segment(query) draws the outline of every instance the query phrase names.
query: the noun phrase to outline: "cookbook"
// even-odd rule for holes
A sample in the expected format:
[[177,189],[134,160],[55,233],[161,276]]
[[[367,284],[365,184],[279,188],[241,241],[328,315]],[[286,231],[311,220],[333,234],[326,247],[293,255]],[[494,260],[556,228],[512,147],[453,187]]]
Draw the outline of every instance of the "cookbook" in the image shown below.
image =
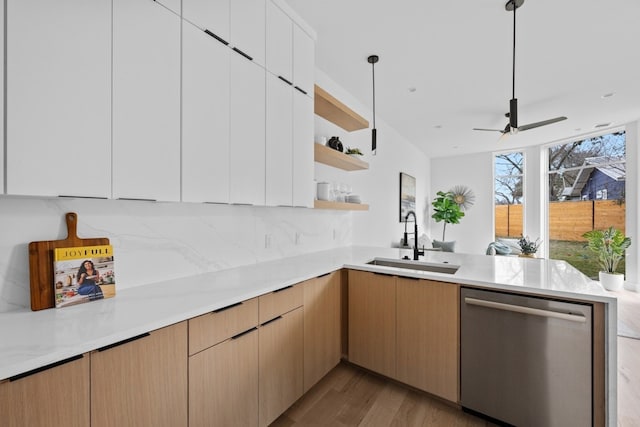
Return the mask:
[[100,299],[114,297],[116,284],[114,272],[114,262],[113,249],[111,245],[100,245],[96,246],[90,246],[55,248],[53,256],[55,307],[59,308],[88,302]]

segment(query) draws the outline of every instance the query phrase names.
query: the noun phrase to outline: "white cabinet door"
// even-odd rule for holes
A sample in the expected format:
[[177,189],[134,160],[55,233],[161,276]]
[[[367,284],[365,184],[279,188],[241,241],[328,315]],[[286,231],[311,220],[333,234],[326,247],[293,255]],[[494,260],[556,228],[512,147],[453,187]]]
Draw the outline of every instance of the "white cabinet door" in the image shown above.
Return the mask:
[[259,66],[238,54],[232,53],[230,57],[230,173],[230,203],[264,205],[265,199],[265,70]]
[[182,8],[182,17],[197,26],[203,30],[207,30],[223,41],[228,43],[229,39],[230,0],[183,0]]
[[182,200],[190,202],[211,202],[228,203],[229,199],[229,55],[233,53],[224,45],[200,29],[183,21],[183,34],[182,109]]
[[113,197],[125,198],[179,201],[180,197],[180,18],[165,8],[151,0],[113,0]]
[[181,0],[153,0],[164,6],[170,10],[174,13],[179,16],[181,15]]
[[[4,20],[4,7],[0,7],[0,56],[4,58],[4,41],[5,43],[4,35],[5,31]],[[3,149],[0,149],[0,194],[5,194],[4,178],[5,174],[4,165],[4,146]],[[4,102],[0,102],[0,117],[4,117]],[[4,136],[4,120],[0,120],[0,134]],[[4,67],[0,67],[0,81],[4,81]],[[0,99],[4,99],[4,84],[0,86]]]
[[233,48],[240,51],[262,66],[265,66],[265,6],[266,0],[232,0],[230,7],[230,41]]
[[313,39],[297,25],[293,24],[293,81],[295,87],[311,96],[314,91],[314,77],[315,61],[314,56],[315,48],[315,44]]
[[293,56],[293,25],[291,19],[277,6],[270,0],[268,0],[266,10],[266,67],[268,71],[287,80],[289,82],[293,82],[292,54]]
[[313,98],[304,95],[296,90],[293,90],[293,139],[292,143],[293,161],[293,206],[308,207],[313,207],[314,191],[313,185],[314,169],[313,139],[314,133],[314,103]]
[[266,188],[266,206],[292,206],[292,128],[293,124],[292,115],[292,86],[267,72],[266,97],[267,104],[266,115],[266,176],[265,180]]
[[7,0],[7,6],[7,114],[6,181],[7,193],[28,195],[109,197],[111,193],[110,98],[111,41],[111,0],[69,0],[62,3],[43,0]]

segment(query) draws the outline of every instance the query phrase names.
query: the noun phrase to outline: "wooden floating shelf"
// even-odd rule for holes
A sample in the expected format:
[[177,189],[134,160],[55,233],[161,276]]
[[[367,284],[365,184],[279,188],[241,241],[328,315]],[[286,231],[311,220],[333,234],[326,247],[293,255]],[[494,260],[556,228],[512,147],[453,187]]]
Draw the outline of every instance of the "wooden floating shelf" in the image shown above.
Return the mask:
[[369,122],[323,89],[314,84],[314,110],[315,114],[333,123],[349,132],[357,130],[365,129],[369,127]]
[[322,209],[345,210],[366,211],[369,209],[369,205],[365,204],[338,202],[319,200],[314,200],[314,209]]
[[363,170],[368,169],[369,167],[368,163],[351,156],[325,146],[320,144],[314,144],[314,157],[315,161],[321,163],[334,167],[348,171]]

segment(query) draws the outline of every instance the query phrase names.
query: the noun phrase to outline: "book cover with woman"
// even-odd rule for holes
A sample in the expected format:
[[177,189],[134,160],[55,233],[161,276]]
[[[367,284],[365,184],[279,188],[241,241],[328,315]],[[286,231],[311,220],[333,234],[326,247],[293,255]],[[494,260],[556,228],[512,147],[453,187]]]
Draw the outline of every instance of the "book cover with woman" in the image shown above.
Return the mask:
[[115,283],[113,250],[111,245],[77,247],[65,248],[55,248],[54,253],[54,281],[55,303],[57,308],[115,296]]

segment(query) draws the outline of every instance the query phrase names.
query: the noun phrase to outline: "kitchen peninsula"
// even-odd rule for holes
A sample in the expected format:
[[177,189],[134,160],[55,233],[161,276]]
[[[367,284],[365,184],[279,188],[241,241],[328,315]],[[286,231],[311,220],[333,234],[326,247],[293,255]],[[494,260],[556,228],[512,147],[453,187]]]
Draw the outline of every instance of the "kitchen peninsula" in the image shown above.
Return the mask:
[[[594,316],[594,371],[602,376],[593,378],[594,392],[594,425],[616,425],[616,299],[606,295],[597,282],[591,281],[565,262],[539,259],[430,252],[420,259],[429,263],[460,266],[455,274],[422,271],[366,264],[377,257],[400,259],[398,249],[363,247],[348,247],[293,257],[190,277],[125,289],[114,298],[62,309],[53,309],[36,312],[26,310],[0,313],[0,379],[19,378],[24,374],[56,363],[85,354],[92,358],[102,350],[172,325],[183,325],[189,320],[189,348],[191,344],[192,319],[236,305],[242,302],[258,298],[260,305],[260,321],[254,321],[261,335],[274,320],[295,312],[307,314],[307,300],[296,294],[297,284],[343,269],[353,273],[376,273],[417,283],[424,281],[437,282],[446,288],[449,284],[595,305],[600,316]],[[260,425],[268,425],[279,413],[265,410],[265,416],[260,418]],[[445,392],[443,397],[459,405],[459,391]],[[285,309],[263,297],[284,299],[286,293]],[[191,393],[188,401],[182,401],[192,420]],[[0,381],[0,396],[4,396],[9,381]],[[187,360],[186,331],[182,336],[185,343],[181,357]],[[231,338],[238,338],[246,332],[249,336],[257,328],[252,327]],[[347,273],[338,275],[345,290]],[[268,307],[275,317],[262,318]],[[5,407],[0,407],[0,417],[9,416]],[[177,382],[186,388],[186,378]],[[176,411],[186,418],[186,409]],[[342,331],[347,331],[343,315]],[[304,383],[304,392],[312,385]]]

